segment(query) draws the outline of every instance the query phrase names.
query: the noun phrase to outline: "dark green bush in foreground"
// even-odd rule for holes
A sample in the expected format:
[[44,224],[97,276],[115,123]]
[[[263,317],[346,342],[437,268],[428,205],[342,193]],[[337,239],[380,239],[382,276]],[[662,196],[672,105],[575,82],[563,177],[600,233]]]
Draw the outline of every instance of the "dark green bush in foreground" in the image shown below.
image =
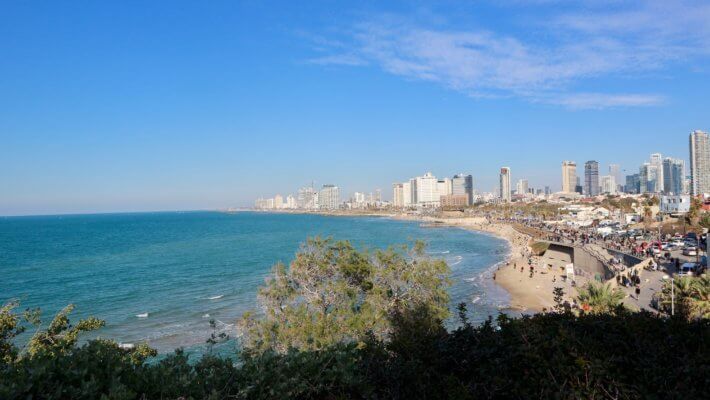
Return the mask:
[[[181,350],[158,361],[152,359],[157,353],[144,345],[128,351],[109,340],[94,340],[78,346],[79,334],[103,327],[103,322],[93,317],[70,325],[68,306],[43,330],[37,309],[17,315],[15,303],[0,308],[0,399],[183,399],[286,399],[290,398],[359,399],[511,398],[516,399],[624,399],[707,398],[710,385],[710,324],[709,319],[663,318],[647,313],[630,313],[619,307],[613,293],[597,288],[584,292],[593,313],[577,316],[563,306],[561,288],[555,292],[558,303],[554,313],[511,319],[504,316],[475,327],[468,323],[463,305],[459,309],[460,328],[448,333],[441,321],[448,316],[448,266],[442,261],[430,259],[421,246],[368,253],[357,251],[346,242],[316,239],[307,241],[288,268],[280,264],[258,296],[264,313],[247,314],[241,321],[243,353],[235,360],[208,355],[193,361]],[[28,327],[36,332],[21,350],[14,340]],[[222,338],[215,332],[208,341],[211,347]]]
[[[325,350],[301,352],[295,350],[282,354],[267,352],[257,356],[245,356],[238,361],[208,356],[191,363],[183,352],[178,351],[157,363],[145,363],[147,355],[120,349],[112,341],[98,340],[52,352],[52,343],[46,343],[41,351],[21,356],[13,346],[6,346],[12,333],[7,328],[0,332],[0,399],[50,398],[54,399],[139,398],[395,398],[406,399],[467,398],[707,398],[710,375],[709,325],[707,320],[691,322],[659,318],[646,313],[595,315],[547,314],[517,319],[499,318],[499,329],[490,322],[474,328],[464,321],[462,327],[449,333],[439,324],[432,324],[430,317],[414,313],[393,317],[394,331],[390,342],[384,343],[374,339],[358,345],[339,344]],[[10,313],[4,313],[3,320],[7,323]]]

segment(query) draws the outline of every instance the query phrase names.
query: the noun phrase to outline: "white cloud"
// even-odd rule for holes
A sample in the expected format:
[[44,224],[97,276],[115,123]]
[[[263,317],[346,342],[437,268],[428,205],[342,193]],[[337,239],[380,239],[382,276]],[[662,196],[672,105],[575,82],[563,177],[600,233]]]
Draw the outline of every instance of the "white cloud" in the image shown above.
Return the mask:
[[549,102],[555,104],[562,105],[574,109],[601,109],[613,107],[626,107],[653,106],[661,104],[665,101],[662,96],[654,95],[624,94],[581,93],[576,93],[552,98]]
[[390,73],[410,79],[432,81],[474,97],[516,96],[535,102],[544,102],[574,108],[600,108],[626,106],[651,106],[663,103],[663,96],[656,94],[628,93],[591,93],[576,88],[592,78],[637,76],[639,72],[660,71],[671,63],[696,59],[710,55],[710,6],[689,2],[648,3],[634,9],[625,3],[611,11],[583,9],[574,13],[556,14],[542,24],[536,23],[513,35],[498,33],[478,26],[466,29],[445,29],[439,24],[433,28],[399,18],[381,18],[356,25],[329,55],[311,61],[322,64],[359,65],[375,65]]

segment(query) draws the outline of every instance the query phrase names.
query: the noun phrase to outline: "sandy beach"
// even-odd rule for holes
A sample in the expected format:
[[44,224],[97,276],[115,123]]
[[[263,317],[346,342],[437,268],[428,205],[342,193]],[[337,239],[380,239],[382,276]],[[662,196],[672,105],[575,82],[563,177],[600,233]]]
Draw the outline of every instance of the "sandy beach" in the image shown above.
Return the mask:
[[[508,241],[511,248],[509,256],[505,263],[501,264],[493,277],[496,283],[506,290],[510,295],[510,307],[525,312],[539,312],[554,306],[553,291],[554,287],[563,287],[566,294],[565,298],[569,300],[572,295],[576,295],[576,290],[560,280],[558,271],[536,269],[535,273],[530,277],[529,263],[530,253],[530,237],[515,230],[510,224],[492,223],[483,217],[449,218],[419,217],[399,215],[393,217],[399,219],[417,220],[427,223],[458,227],[470,230],[489,233]],[[532,263],[537,266],[535,256]]]
[[[523,312],[539,312],[554,306],[553,291],[554,287],[563,287],[566,295],[565,299],[571,301],[572,297],[576,295],[576,290],[561,281],[558,271],[537,268],[536,257],[531,256],[530,245],[530,237],[515,230],[511,225],[500,223],[490,222],[484,217],[435,217],[386,212],[357,212],[347,211],[325,212],[316,211],[311,213],[332,216],[374,216],[416,221],[434,226],[451,226],[494,235],[507,241],[510,246],[510,253],[507,260],[499,266],[492,276],[495,282],[510,294],[510,307]],[[536,268],[535,273],[530,277],[529,261],[531,257]],[[286,211],[290,213],[304,213],[301,211]]]

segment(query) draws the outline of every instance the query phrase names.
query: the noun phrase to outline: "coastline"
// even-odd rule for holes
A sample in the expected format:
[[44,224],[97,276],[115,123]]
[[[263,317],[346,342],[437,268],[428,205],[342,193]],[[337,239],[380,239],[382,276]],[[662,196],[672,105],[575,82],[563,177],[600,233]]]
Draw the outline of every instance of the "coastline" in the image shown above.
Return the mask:
[[510,296],[509,308],[515,310],[523,312],[538,312],[554,307],[553,291],[555,284],[552,280],[552,276],[544,272],[529,277],[528,262],[531,252],[529,247],[531,238],[517,231],[509,224],[490,222],[484,217],[432,217],[392,212],[352,211],[326,211],[280,210],[274,211],[270,210],[265,212],[350,217],[382,217],[400,220],[418,221],[424,224],[431,224],[431,227],[456,227],[475,232],[490,234],[504,240],[508,243],[510,251],[504,260],[490,266],[491,270],[485,279],[490,279],[494,284],[504,289]]
[[554,306],[553,292],[554,286],[551,276],[537,273],[531,278],[528,271],[528,257],[530,257],[530,237],[517,231],[510,224],[495,223],[489,222],[485,217],[423,217],[408,215],[395,215],[393,219],[420,221],[446,227],[457,227],[472,231],[490,234],[508,242],[510,251],[506,259],[498,263],[498,266],[487,279],[506,290],[510,296],[509,308],[523,312],[539,312]]

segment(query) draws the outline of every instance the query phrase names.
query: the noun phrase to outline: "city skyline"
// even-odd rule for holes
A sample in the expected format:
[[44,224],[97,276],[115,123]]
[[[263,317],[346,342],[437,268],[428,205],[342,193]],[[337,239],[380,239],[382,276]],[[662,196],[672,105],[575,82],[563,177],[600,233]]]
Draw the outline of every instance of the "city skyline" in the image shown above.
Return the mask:
[[359,4],[322,2],[305,4],[212,2],[208,5],[174,2],[67,5],[12,3],[4,7],[5,22],[0,43],[6,62],[0,64],[0,215],[16,215],[208,209],[253,205],[254,198],[292,192],[314,179],[321,184],[336,182],[344,193],[380,188],[389,199],[391,185],[423,170],[449,177],[462,170],[473,175],[477,192],[496,192],[500,166],[511,167],[514,187],[519,178],[528,180],[530,187],[560,190],[560,161],[575,160],[580,178],[585,161],[598,160],[600,181],[610,163],[619,165],[621,184],[654,152],[683,161],[689,174],[688,134],[694,130],[710,131],[705,95],[710,89],[710,36],[704,22],[710,19],[710,7],[700,2],[570,2],[449,2],[437,5],[365,2]]

